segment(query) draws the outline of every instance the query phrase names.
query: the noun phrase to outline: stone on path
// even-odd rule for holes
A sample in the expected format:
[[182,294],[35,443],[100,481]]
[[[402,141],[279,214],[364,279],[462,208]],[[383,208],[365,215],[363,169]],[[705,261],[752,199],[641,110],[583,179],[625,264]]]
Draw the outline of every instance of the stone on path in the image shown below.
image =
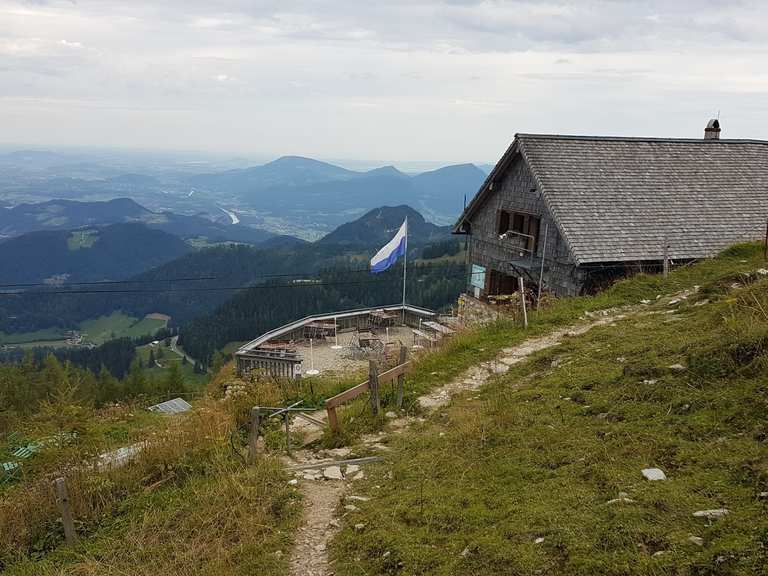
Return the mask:
[[323,475],[326,479],[333,480],[343,480],[343,475],[339,466],[331,466],[323,469]]
[[359,465],[351,464],[350,464],[346,466],[345,471],[345,476],[349,477],[350,476],[356,474],[360,469]]
[[657,468],[646,468],[641,470],[642,475],[648,480],[651,481],[666,480],[667,478],[665,474],[661,469]]
[[730,510],[723,508],[718,509],[713,509],[697,511],[693,513],[693,516],[699,518],[713,519],[717,519],[729,514]]
[[299,483],[298,479],[294,478],[288,481],[288,485],[293,486],[299,485],[297,484]]
[[397,414],[396,413],[392,411],[389,411],[385,413],[385,417],[388,419],[393,419],[397,418]]
[[365,478],[364,472],[362,470],[358,472],[352,477],[353,482],[354,481],[361,480]]

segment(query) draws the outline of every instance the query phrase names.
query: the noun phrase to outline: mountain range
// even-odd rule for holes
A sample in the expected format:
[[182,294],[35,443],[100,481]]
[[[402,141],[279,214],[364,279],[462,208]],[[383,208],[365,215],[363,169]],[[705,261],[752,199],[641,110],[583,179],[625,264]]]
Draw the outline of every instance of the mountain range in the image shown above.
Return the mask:
[[[364,171],[352,170],[326,162],[298,156],[285,156],[265,164],[233,169],[204,169],[225,164],[154,159],[141,164],[137,159],[22,151],[0,156],[0,205],[15,211],[0,217],[0,234],[13,235],[37,229],[71,228],[75,226],[115,223],[111,221],[95,222],[69,215],[61,200],[89,202],[131,198],[147,211],[132,217],[158,228],[188,237],[197,235],[215,239],[254,243],[267,238],[250,232],[248,228],[314,240],[371,209],[383,205],[410,205],[437,224],[450,224],[462,210],[466,198],[473,195],[486,177],[487,166],[480,168],[472,164],[452,165],[417,174],[405,173],[390,165]],[[227,226],[226,234],[220,229],[200,232],[201,222],[187,219],[200,218]],[[37,202],[46,213],[36,214],[31,202]],[[228,229],[232,223],[246,229]],[[45,226],[34,222],[41,216]],[[56,206],[46,205],[46,201],[55,201]]]
[[117,198],[112,200],[87,202],[59,199],[38,203],[25,203],[9,208],[0,208],[0,237],[16,236],[29,232],[41,230],[65,230],[88,226],[102,226],[119,223],[142,223],[150,227],[185,239],[202,238],[211,243],[229,241],[257,244],[275,235],[249,226],[230,223],[230,217],[222,212],[219,222],[202,215],[186,215],[169,212],[153,212],[129,198]]
[[[259,245],[227,244],[195,250],[177,236],[136,223],[29,233],[0,243],[0,269],[5,283],[47,282],[57,285],[56,294],[15,295],[0,300],[0,332],[25,332],[53,326],[71,326],[85,319],[107,314],[119,309],[140,317],[153,311],[171,315],[176,322],[184,322],[211,310],[231,297],[239,288],[277,280],[281,284],[316,275],[321,270],[353,268],[365,276],[367,259],[389,240],[407,216],[409,223],[409,251],[412,257],[420,256],[424,246],[442,243],[449,238],[449,229],[426,222],[418,212],[407,206],[375,208],[355,221],[343,225],[321,240],[311,243],[288,237],[274,237]],[[99,294],[68,294],[70,283],[105,279],[130,281],[129,285],[99,286]],[[203,278],[199,281],[173,281],[180,279]],[[140,286],[141,292],[125,291]]]
[[8,284],[45,282],[53,284],[125,279],[178,258],[191,251],[191,247],[177,236],[149,228],[139,223],[122,223],[99,227],[87,227],[71,230],[36,231],[0,242],[0,269],[4,283]]
[[289,217],[299,221],[318,220],[334,227],[364,211],[385,203],[390,205],[407,204],[417,209],[434,221],[446,224],[453,221],[462,210],[467,197],[473,195],[486,177],[486,173],[472,164],[453,165],[412,176],[387,166],[364,172],[357,172],[315,160],[299,157],[284,157],[265,165],[241,170],[234,170],[191,177],[187,182],[201,192],[228,196],[240,205],[283,218]]

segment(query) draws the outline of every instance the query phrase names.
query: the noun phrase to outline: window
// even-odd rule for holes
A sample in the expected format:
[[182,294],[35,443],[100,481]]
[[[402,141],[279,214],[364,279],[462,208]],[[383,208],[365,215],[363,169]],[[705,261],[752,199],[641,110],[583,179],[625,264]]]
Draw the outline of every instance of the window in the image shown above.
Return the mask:
[[510,228],[510,214],[508,211],[500,210],[498,217],[498,234],[500,235],[506,233]]
[[504,234],[510,231],[514,233],[509,235],[509,237],[517,236],[519,239],[519,245],[523,246],[526,250],[533,251],[537,250],[540,224],[540,218],[533,215],[520,212],[509,212],[501,209],[498,218],[498,234]]
[[512,230],[518,233],[522,233],[523,234],[527,233],[525,227],[525,220],[526,216],[522,214],[518,213],[514,213],[512,221]]

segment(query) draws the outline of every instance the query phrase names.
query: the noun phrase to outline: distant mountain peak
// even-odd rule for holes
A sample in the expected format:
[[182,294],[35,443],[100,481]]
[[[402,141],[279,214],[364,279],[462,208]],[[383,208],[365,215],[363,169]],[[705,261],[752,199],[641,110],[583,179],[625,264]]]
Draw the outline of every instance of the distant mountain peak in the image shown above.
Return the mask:
[[326,162],[307,157],[292,155],[285,155],[264,164],[263,166],[272,166],[276,167],[278,166],[289,167],[312,166],[335,166]]
[[364,176],[370,177],[374,176],[377,177],[379,176],[396,177],[407,179],[409,176],[391,165],[381,167],[377,168],[364,172]]
[[342,225],[318,241],[321,244],[355,245],[364,247],[381,246],[391,239],[392,235],[402,224],[406,217],[408,218],[409,246],[421,245],[437,240],[447,238],[450,232],[450,227],[441,227],[425,221],[424,217],[418,211],[407,205],[398,206],[384,206],[370,210],[356,220]]

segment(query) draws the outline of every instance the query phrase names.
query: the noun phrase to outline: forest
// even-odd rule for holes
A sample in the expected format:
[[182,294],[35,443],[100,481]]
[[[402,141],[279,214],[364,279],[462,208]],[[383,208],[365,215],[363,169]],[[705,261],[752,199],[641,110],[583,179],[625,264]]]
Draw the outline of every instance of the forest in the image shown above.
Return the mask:
[[38,362],[30,352],[20,362],[0,362],[0,434],[4,433],[21,419],[40,418],[50,421],[71,416],[62,412],[68,410],[87,410],[113,402],[141,398],[146,402],[161,401],[186,392],[183,375],[175,363],[163,379],[153,379],[146,376],[138,360],[134,359],[124,377],[118,379],[104,366],[95,371],[79,366],[69,361],[61,361],[51,353]]

